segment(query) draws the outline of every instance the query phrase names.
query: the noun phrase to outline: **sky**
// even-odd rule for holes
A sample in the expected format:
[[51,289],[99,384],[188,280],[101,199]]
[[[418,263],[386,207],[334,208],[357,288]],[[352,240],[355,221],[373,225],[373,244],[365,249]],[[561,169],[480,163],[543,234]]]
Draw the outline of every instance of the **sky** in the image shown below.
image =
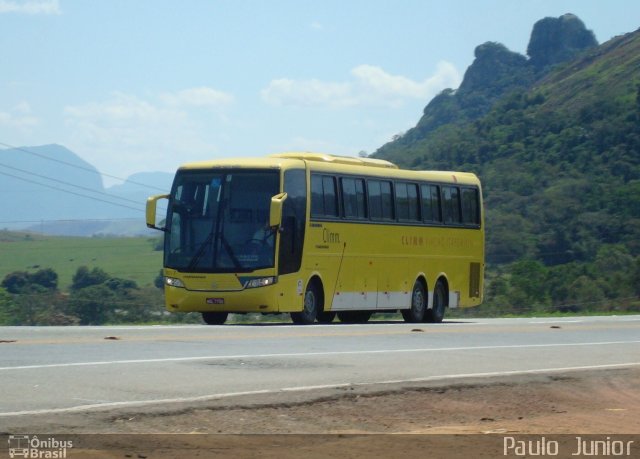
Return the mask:
[[[601,42],[640,28],[640,3],[636,0],[136,0],[0,0],[0,147],[62,144],[109,176],[126,177],[136,172],[173,171],[184,162],[231,157],[261,156],[284,151],[314,151],[351,156],[371,152],[415,125],[429,101],[443,89],[458,87],[468,66],[473,62],[475,47],[490,40],[524,55],[534,23],[545,17],[558,17],[566,13],[576,14]],[[107,186],[117,183],[112,177],[102,178]]]

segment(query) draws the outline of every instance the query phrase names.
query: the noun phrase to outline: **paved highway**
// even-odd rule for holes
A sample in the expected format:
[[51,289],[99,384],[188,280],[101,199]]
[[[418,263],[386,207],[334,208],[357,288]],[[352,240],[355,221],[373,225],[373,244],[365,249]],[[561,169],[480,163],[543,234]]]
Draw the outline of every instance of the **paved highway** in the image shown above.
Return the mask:
[[205,326],[89,327],[0,327],[0,430],[8,427],[16,416],[88,411],[109,408],[128,408],[186,403],[192,404],[223,397],[292,391],[310,391],[320,388],[399,382],[409,382],[573,370],[640,366],[640,316],[552,318],[550,319],[491,319],[450,321],[440,324],[410,324],[392,322],[346,325],[293,326],[286,324]]

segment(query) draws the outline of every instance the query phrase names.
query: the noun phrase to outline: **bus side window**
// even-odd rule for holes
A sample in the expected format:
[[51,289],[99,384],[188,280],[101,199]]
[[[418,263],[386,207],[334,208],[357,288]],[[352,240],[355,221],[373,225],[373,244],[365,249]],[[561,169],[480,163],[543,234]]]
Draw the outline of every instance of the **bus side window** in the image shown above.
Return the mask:
[[464,224],[475,225],[480,225],[479,212],[478,190],[474,188],[462,188],[461,198],[462,196],[462,221]]
[[371,219],[374,220],[392,220],[394,216],[393,196],[392,193],[391,182],[387,181],[373,180],[368,180],[368,194]]
[[398,182],[400,183],[396,183],[396,207],[399,220],[408,221],[419,221],[420,219],[417,186],[418,185],[407,183]]
[[364,180],[360,179],[346,178],[341,178],[342,192],[342,198],[343,202],[344,216],[349,219],[363,219],[367,217],[366,212],[364,188]]
[[441,214],[440,197],[438,186],[434,185],[421,185],[422,201],[422,207],[423,217],[425,222],[442,222]]
[[415,184],[409,184],[408,187],[409,216],[409,220],[414,221],[420,221],[421,217],[420,216],[420,208],[418,194],[418,186]]
[[367,192],[368,190],[368,199],[371,219],[376,220],[380,220],[382,217],[382,204],[381,197],[380,182],[371,180],[368,183]]
[[311,204],[311,215],[314,217],[322,216],[327,217],[338,217],[337,195],[334,177],[312,174],[311,179],[311,191],[312,195]]
[[324,206],[326,216],[338,217],[337,197],[335,179],[334,177],[324,176],[323,179]]
[[395,218],[394,211],[394,200],[392,192],[392,187],[391,182],[383,181],[381,184],[382,206],[382,218],[386,220],[392,220]]
[[448,186],[443,186],[442,191],[443,217],[444,223],[454,224],[458,224],[461,222],[460,207],[460,196],[458,187]]

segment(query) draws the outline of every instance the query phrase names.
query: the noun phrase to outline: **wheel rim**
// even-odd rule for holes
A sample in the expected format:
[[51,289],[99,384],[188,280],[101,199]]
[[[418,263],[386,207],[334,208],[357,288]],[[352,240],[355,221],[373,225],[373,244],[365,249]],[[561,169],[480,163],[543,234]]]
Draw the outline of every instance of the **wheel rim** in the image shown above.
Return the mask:
[[305,295],[304,307],[305,313],[310,314],[314,311],[316,302],[315,299],[315,295],[313,291],[312,290],[308,290]]
[[424,308],[424,294],[422,289],[418,286],[414,287],[413,295],[412,308],[416,313],[420,313]]

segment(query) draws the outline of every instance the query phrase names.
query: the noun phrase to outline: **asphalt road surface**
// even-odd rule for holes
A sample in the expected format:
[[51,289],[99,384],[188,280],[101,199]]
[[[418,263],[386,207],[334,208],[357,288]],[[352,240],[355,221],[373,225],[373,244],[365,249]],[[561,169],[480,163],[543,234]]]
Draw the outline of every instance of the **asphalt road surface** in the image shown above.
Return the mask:
[[583,369],[612,369],[640,366],[640,316],[612,316],[541,319],[488,319],[449,321],[439,324],[408,324],[401,322],[373,322],[361,325],[340,324],[309,326],[281,324],[206,326],[75,327],[0,327],[0,431],[9,429],[16,417],[120,408],[134,410],[143,407],[165,407],[180,404],[195,405],[210,400],[234,396],[310,392],[317,389],[509,375],[559,372]]

